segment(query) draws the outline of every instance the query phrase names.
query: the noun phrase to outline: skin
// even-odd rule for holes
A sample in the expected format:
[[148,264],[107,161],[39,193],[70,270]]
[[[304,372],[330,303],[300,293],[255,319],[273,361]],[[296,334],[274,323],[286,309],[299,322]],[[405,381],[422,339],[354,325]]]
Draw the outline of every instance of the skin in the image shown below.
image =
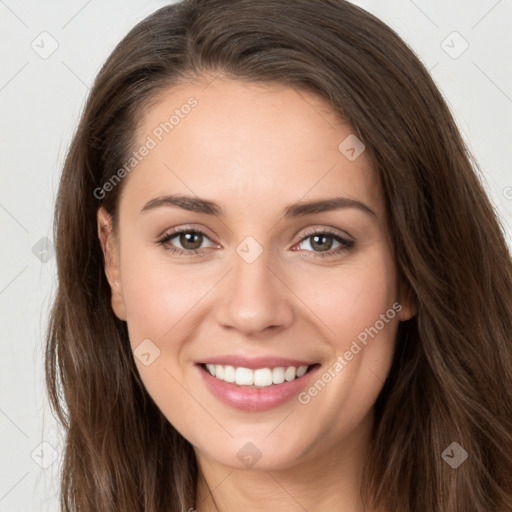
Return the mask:
[[[199,103],[126,177],[120,201],[118,233],[113,233],[111,219],[101,207],[98,211],[98,225],[115,314],[127,322],[132,349],[148,338],[161,352],[148,367],[135,358],[144,385],[165,416],[194,447],[200,471],[196,507],[200,512],[213,510],[230,511],[302,510],[354,512],[361,509],[358,491],[373,419],[373,406],[390,369],[398,323],[410,318],[415,312],[404,286],[400,286],[390,245],[383,200],[367,151],[351,162],[337,148],[354,130],[340,120],[322,98],[281,85],[241,82],[218,76],[214,81],[183,82],[162,93],[140,120],[137,148],[158,125],[193,95]],[[195,361],[222,354],[272,355],[320,362],[320,376],[365,328],[372,326],[397,301],[403,307],[321,392],[305,405],[293,399],[274,409],[258,413],[236,410],[218,401],[199,378]],[[282,218],[283,209],[290,204],[338,196],[359,200],[373,210],[376,215],[351,207],[289,219]],[[166,205],[140,213],[146,203],[157,197],[180,193],[217,201],[225,214],[221,218]],[[157,241],[176,227],[194,228],[206,234],[194,246],[205,248],[204,255],[172,254]],[[356,242],[352,248],[335,253],[341,246],[334,238],[326,239],[330,257],[317,257],[323,250],[303,233],[314,228],[320,233],[327,228]],[[264,252],[249,264],[235,250],[247,236],[253,237]],[[261,459],[249,469],[236,455],[249,441],[261,452]],[[193,247],[178,236],[166,244],[185,251]]]

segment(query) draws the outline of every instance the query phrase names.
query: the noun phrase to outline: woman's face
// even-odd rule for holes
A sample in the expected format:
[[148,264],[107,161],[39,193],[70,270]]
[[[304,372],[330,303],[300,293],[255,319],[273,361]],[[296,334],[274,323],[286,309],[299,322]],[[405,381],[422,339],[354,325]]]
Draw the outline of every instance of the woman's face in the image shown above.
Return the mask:
[[[257,84],[218,78],[209,83],[183,83],[168,90],[144,113],[133,158],[127,163],[119,209],[118,238],[108,237],[108,229],[100,234],[107,257],[106,271],[112,288],[112,303],[117,316],[127,322],[135,360],[146,389],[172,425],[192,444],[201,459],[231,467],[285,468],[329,454],[362,447],[368,439],[372,420],[372,408],[390,369],[398,323],[413,314],[404,293],[400,291],[386,226],[384,204],[369,156],[349,125],[341,123],[329,106],[317,96],[278,85]],[[109,217],[99,209],[99,225],[109,224]],[[205,363],[217,374],[214,378]]]

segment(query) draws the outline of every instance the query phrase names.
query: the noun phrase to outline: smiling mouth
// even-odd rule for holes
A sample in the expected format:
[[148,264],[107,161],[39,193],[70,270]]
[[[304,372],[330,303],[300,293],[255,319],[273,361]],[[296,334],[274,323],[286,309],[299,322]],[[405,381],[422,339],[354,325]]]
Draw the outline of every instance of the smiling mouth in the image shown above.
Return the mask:
[[243,367],[237,367],[230,365],[208,364],[201,363],[199,366],[210,375],[218,380],[233,384],[234,385],[246,388],[264,388],[276,386],[281,384],[299,379],[319,365],[319,363],[301,366],[288,366],[266,367],[255,369],[251,369]]

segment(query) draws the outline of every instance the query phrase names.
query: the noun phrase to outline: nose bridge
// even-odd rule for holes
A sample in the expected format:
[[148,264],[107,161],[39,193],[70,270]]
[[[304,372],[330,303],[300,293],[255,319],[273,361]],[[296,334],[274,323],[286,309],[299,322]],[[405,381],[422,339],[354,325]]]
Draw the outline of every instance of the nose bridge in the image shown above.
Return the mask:
[[292,308],[286,293],[286,288],[276,276],[276,264],[272,262],[270,251],[264,250],[255,240],[246,240],[237,247],[232,259],[233,267],[224,286],[222,297],[218,297],[217,320],[222,326],[235,328],[247,334],[260,332],[270,327],[276,328],[289,325],[293,316]]

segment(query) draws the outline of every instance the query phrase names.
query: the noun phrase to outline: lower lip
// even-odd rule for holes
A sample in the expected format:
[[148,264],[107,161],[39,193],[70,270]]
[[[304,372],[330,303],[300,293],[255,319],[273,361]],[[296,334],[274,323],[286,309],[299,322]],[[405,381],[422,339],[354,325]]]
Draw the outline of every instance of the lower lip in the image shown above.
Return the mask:
[[301,392],[308,384],[312,377],[319,369],[321,365],[315,365],[305,374],[301,377],[297,378],[292,381],[260,388],[241,386],[234,383],[229,383],[214,377],[201,365],[196,365],[199,372],[205,383],[214,396],[224,403],[234,408],[246,411],[256,412],[268,410],[283,404]]

